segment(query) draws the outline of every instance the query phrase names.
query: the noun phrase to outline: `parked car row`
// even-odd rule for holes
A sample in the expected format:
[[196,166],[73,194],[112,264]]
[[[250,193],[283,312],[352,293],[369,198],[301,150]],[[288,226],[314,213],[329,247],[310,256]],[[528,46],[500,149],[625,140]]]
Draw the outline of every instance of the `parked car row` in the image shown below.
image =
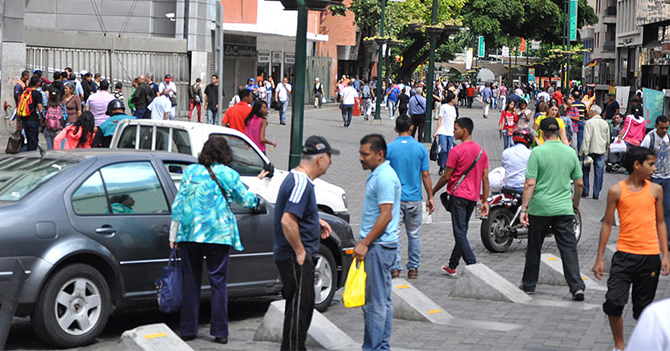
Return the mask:
[[[176,195],[185,167],[197,161],[192,152],[198,143],[192,142],[188,147],[182,129],[138,123],[120,126],[114,138],[119,146],[140,146],[150,142],[152,150],[165,150],[169,152],[98,149],[24,153],[0,159],[0,239],[0,302],[4,299],[10,283],[15,262],[20,261],[28,274],[19,297],[18,316],[29,316],[37,335],[47,343],[59,347],[76,347],[92,342],[103,329],[110,313],[137,307],[156,306],[155,279],[160,276],[170,254],[168,243],[171,203]],[[239,171],[249,188],[266,199],[266,205],[258,209],[245,209],[235,204],[230,207],[236,216],[245,251],[232,251],[229,278],[229,297],[280,294],[281,283],[273,258],[274,208],[271,191],[275,188],[275,177],[286,175],[275,170],[273,179],[255,185],[252,180],[258,172],[272,164],[243,135],[227,129],[220,135],[229,139],[235,155],[232,167]],[[320,213],[333,229],[332,237],[322,240],[316,266],[316,308],[322,312],[329,306],[336,290],[343,286],[355,240],[348,222],[333,215]],[[208,297],[209,285],[205,274],[203,281],[203,296]],[[342,216],[347,210],[334,210]]]

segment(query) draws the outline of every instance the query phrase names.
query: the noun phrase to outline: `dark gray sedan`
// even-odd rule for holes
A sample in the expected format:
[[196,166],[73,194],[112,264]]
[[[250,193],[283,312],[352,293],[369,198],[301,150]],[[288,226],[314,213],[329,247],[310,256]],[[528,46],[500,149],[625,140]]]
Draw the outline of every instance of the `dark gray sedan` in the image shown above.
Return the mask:
[[[94,150],[25,153],[0,159],[0,268],[0,302],[7,292],[16,260],[20,260],[28,274],[19,298],[18,315],[29,316],[37,335],[49,344],[60,347],[72,347],[91,343],[103,329],[110,313],[130,308],[157,305],[154,280],[159,277],[169,255],[168,239],[171,216],[170,209],[184,169],[197,159],[186,155],[157,152]],[[269,204],[256,211],[233,205],[245,251],[232,251],[228,290],[231,297],[279,294],[282,287],[272,256],[274,225],[274,207]],[[348,223],[337,217],[321,214],[333,229],[332,237],[322,241],[317,263],[315,285],[317,309],[325,310],[330,303],[336,290],[343,285],[351,260],[354,238]],[[203,295],[208,296],[208,283],[204,274]]]

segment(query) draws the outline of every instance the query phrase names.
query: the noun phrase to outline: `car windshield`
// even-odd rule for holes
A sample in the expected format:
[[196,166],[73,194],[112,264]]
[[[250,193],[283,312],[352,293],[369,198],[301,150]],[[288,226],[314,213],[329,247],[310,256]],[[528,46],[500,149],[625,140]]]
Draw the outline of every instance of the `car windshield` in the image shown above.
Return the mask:
[[15,202],[20,200],[25,196],[55,175],[67,167],[74,164],[76,162],[57,159],[46,159],[22,157],[17,157],[0,160],[0,201],[7,202]]

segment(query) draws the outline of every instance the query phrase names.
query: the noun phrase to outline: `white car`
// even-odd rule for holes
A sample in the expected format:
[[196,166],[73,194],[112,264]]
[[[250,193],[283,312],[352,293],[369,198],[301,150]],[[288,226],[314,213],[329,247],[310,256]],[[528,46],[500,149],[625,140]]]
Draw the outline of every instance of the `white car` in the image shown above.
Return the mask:
[[[220,136],[226,138],[233,151],[233,161],[229,165],[239,173],[243,182],[248,186],[250,191],[257,193],[270,203],[275,203],[280,186],[289,172],[275,169],[271,162],[247,136],[234,129],[206,124],[177,121],[140,119],[126,119],[119,122],[109,148],[118,149],[139,149],[165,151],[193,155],[197,158],[205,142],[212,136]],[[345,192],[342,188],[319,179],[314,181],[317,204],[320,210],[327,213],[335,215],[348,221],[350,216],[348,212]],[[263,169],[271,172],[273,176],[258,180],[257,176]]]

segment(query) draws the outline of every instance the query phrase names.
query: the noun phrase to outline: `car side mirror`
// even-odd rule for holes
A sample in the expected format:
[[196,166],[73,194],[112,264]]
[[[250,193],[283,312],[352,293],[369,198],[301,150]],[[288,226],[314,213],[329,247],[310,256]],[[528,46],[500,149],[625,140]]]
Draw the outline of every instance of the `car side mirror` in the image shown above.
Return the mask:
[[266,213],[267,211],[267,203],[262,197],[258,196],[257,195],[258,201],[257,206],[253,208],[254,213]]
[[272,163],[268,163],[264,165],[263,169],[268,172],[268,176],[267,174],[266,177],[272,177],[274,174],[275,167]]

